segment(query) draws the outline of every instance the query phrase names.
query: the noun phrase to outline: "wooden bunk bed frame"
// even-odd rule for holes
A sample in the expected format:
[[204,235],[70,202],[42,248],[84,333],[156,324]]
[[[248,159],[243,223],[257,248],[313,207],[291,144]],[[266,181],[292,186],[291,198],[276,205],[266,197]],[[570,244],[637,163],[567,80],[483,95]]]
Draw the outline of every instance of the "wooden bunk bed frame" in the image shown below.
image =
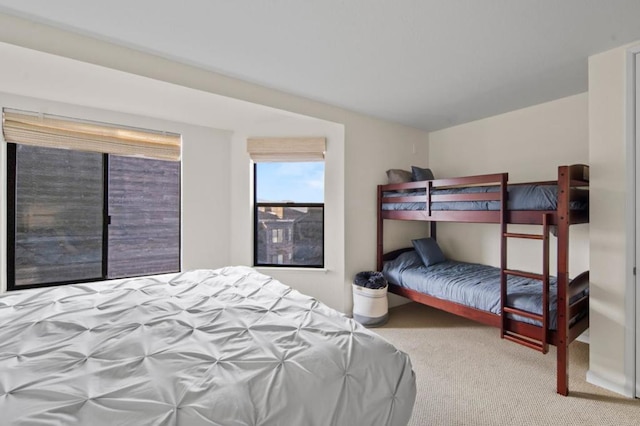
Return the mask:
[[[501,242],[501,312],[523,316],[539,321],[543,326],[538,326],[513,319],[508,315],[495,314],[437,298],[389,283],[389,291],[417,302],[501,329],[501,337],[546,353],[550,344],[557,346],[557,393],[568,396],[568,347],[589,325],[588,309],[589,303],[588,294],[569,304],[570,298],[588,287],[589,276],[587,271],[570,280],[568,272],[569,262],[569,230],[571,225],[589,222],[589,211],[572,211],[569,204],[585,193],[576,189],[589,187],[589,170],[588,165],[559,166],[557,181],[529,182],[523,184],[550,184],[558,186],[557,210],[513,211],[507,209],[507,188],[508,174],[504,173],[396,184],[378,185],[377,256],[377,267],[381,272],[384,261],[393,259],[403,252],[412,249],[403,249],[384,254],[383,227],[385,219],[400,220],[429,221],[431,238],[436,238],[436,221],[500,224]],[[508,274],[541,280],[543,287],[543,314],[539,315],[505,306]],[[543,274],[507,269],[507,241],[510,237],[542,240],[543,245]],[[549,256],[549,226],[557,226],[557,330],[548,330]],[[498,201],[501,209],[492,211],[438,211],[432,209],[432,203],[448,201]],[[432,188],[476,186],[479,185],[500,185],[499,191],[491,193],[432,195]],[[527,224],[542,225],[542,234],[508,233],[507,224]],[[383,203],[400,203],[421,202],[426,204],[424,210],[383,210]],[[405,195],[385,198],[385,191],[425,189],[425,194],[416,195],[409,192]]]

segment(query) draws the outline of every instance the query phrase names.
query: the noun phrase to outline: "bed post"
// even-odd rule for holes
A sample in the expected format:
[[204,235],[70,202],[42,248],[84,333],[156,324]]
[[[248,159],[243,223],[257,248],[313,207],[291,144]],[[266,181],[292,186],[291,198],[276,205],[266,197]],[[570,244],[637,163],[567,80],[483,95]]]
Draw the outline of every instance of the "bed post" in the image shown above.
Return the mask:
[[565,396],[568,395],[568,329],[569,325],[568,316],[568,303],[567,292],[569,280],[568,273],[568,262],[570,210],[569,201],[570,196],[571,174],[568,166],[560,166],[558,170],[557,227],[558,225],[557,244],[557,356],[557,393]]
[[378,185],[377,190],[377,260],[376,271],[382,271],[383,265],[383,229],[382,206],[382,194],[381,185]]
[[[431,207],[432,207],[431,199],[431,195],[433,186],[433,182],[431,180],[427,182],[426,193],[426,205],[425,205],[428,216],[431,217],[432,213]],[[429,235],[432,239],[437,240],[436,227],[436,222],[430,219],[429,226]]]
[[500,184],[500,267],[501,271],[500,278],[500,285],[501,295],[500,299],[501,309],[501,317],[500,334],[501,338],[506,338],[507,322],[507,314],[505,311],[507,300],[507,275],[506,271],[508,268],[507,254],[508,256],[507,237],[508,193],[507,184],[508,178],[508,174],[505,173],[501,175]]

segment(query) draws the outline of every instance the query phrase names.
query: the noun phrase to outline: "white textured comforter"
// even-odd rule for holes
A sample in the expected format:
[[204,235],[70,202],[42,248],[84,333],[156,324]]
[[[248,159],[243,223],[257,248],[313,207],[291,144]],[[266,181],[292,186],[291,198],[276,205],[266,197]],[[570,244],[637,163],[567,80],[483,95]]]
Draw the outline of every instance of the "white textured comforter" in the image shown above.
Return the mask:
[[361,326],[315,300],[247,267],[229,267],[213,271],[200,270],[159,278],[144,278],[11,292],[0,297],[0,424],[5,425],[323,425],[404,425],[409,421],[415,397],[415,381],[408,356]]

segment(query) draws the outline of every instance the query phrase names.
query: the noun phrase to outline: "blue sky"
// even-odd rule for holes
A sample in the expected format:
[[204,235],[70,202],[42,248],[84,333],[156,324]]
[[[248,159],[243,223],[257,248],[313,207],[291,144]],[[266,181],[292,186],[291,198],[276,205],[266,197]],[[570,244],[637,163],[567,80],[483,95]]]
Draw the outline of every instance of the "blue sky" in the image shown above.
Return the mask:
[[257,183],[257,201],[271,201],[275,202],[290,201],[302,203],[307,202],[319,203],[324,202],[324,162],[294,162],[268,163],[256,163]]

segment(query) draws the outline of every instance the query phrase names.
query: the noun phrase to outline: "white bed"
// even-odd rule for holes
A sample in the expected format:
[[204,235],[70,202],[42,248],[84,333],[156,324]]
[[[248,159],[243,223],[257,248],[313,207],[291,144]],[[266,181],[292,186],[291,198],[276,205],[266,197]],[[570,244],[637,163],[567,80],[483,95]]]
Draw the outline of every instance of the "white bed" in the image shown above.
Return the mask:
[[144,278],[17,291],[0,296],[0,423],[10,425],[407,425],[415,399],[415,379],[408,356],[354,321],[271,278],[246,267],[229,267],[216,270],[199,270],[164,277]]

